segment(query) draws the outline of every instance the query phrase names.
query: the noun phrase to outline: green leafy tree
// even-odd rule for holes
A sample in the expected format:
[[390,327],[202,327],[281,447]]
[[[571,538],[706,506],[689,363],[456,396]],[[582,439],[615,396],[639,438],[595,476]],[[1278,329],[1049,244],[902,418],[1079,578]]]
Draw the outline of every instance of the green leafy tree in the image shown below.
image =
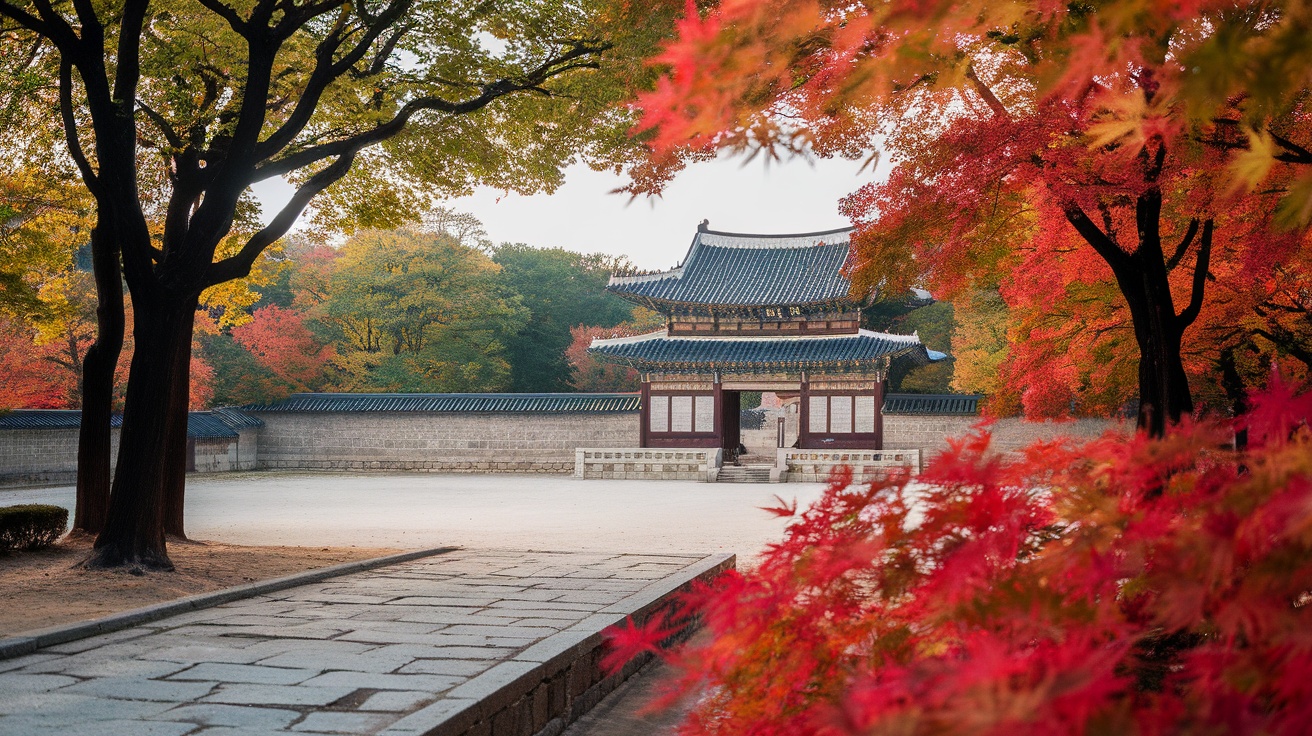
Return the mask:
[[[631,156],[629,113],[615,105],[652,76],[641,60],[669,30],[673,9],[660,2],[439,2],[435,0],[260,0],[231,4],[218,0],[128,0],[115,4],[0,0],[0,16],[14,35],[10,45],[32,50],[26,68],[57,91],[65,148],[94,199],[97,219],[90,238],[102,309],[114,310],[120,263],[135,307],[135,342],[119,454],[108,511],[92,565],[170,568],[164,541],[165,509],[178,509],[184,458],[177,443],[184,434],[194,316],[203,291],[247,275],[264,251],[286,233],[313,198],[319,223],[340,228],[396,224],[431,197],[467,191],[478,183],[526,193],[560,184],[562,167],[584,154],[593,166],[619,166]],[[234,229],[249,224],[252,183],[284,176],[298,187],[289,202],[230,251],[221,246]],[[86,423],[108,428],[108,393],[102,391],[94,408],[88,395]],[[121,310],[101,319],[100,336],[122,332]],[[51,130],[49,114],[30,118],[38,130]],[[107,450],[94,464],[108,473]]]
[[332,329],[340,358],[338,364],[344,390],[433,391],[494,390],[505,388],[510,368],[503,355],[503,340],[520,329],[527,315],[516,296],[498,280],[500,268],[481,251],[459,243],[454,236],[414,230],[364,232],[348,240],[333,263],[324,300],[315,311],[320,320]]
[[518,294],[529,313],[528,321],[520,332],[507,340],[507,354],[511,367],[510,390],[518,392],[553,392],[573,390],[570,364],[565,354],[573,339],[571,329],[582,325],[609,328],[633,318],[633,307],[604,289],[612,272],[623,265],[623,260],[597,254],[585,255],[559,248],[543,249],[521,244],[504,244],[495,250],[494,259],[502,268],[501,283]]
[[[928,302],[923,296],[913,294],[906,297],[881,299],[862,310],[862,323],[865,328],[879,331],[903,334],[917,334],[926,348],[953,355],[954,310],[952,304],[945,302]],[[944,361],[937,364],[915,368],[900,365],[890,376],[890,390],[913,393],[945,393],[951,390],[955,361]]]

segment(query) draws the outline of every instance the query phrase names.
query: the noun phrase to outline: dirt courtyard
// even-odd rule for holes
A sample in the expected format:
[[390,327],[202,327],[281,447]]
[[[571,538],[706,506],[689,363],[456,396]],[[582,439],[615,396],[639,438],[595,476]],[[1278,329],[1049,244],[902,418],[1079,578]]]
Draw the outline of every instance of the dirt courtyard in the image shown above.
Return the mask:
[[12,636],[28,630],[91,619],[168,600],[351,561],[396,553],[395,549],[359,547],[323,547],[239,546],[212,542],[170,541],[169,554],[177,569],[171,573],[130,574],[126,571],[89,571],[80,566],[92,551],[90,538],[68,538],[52,548],[30,552],[16,552],[0,556],[0,636]]

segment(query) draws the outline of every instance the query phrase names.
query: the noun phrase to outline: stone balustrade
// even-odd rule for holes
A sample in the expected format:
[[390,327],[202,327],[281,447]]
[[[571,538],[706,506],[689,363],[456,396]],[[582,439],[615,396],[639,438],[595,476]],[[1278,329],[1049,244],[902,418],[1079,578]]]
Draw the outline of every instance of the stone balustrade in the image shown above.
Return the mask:
[[913,475],[921,470],[921,452],[917,449],[883,450],[830,450],[779,448],[775,472],[779,474],[778,480],[788,482],[826,482],[836,467],[847,466],[852,468],[854,482],[867,482],[883,476],[892,468],[909,468]]
[[574,477],[589,479],[631,479],[716,481],[722,462],[722,449],[714,448],[577,448]]

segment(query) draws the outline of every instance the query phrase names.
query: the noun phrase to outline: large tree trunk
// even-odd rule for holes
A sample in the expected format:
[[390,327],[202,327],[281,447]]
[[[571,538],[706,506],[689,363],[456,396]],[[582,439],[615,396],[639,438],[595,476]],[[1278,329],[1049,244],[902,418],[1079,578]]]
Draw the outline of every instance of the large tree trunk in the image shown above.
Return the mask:
[[1138,427],[1156,437],[1164,435],[1167,427],[1193,413],[1193,403],[1181,356],[1181,343],[1184,326],[1176,314],[1167,273],[1160,249],[1142,243],[1140,248],[1130,257],[1130,268],[1114,268],[1123,294],[1129,306],[1139,351],[1139,366],[1138,370],[1140,401],[1138,416]]
[[151,569],[173,569],[166,551],[164,527],[168,457],[172,437],[186,432],[185,404],[180,418],[173,400],[178,373],[185,375],[189,367],[193,322],[198,298],[194,297],[138,306],[134,326],[135,348],[129,376],[125,411],[120,437],[119,454],[106,524],[96,543],[91,567],[135,565]]
[[1110,226],[1106,232],[1093,223],[1079,206],[1071,204],[1066,207],[1067,219],[1110,266],[1129,308],[1139,351],[1139,398],[1138,427],[1153,437],[1163,436],[1169,426],[1192,414],[1194,407],[1181,356],[1183,331],[1197,318],[1202,302],[1210,259],[1213,221],[1202,222],[1202,234],[1197,251],[1189,303],[1183,311],[1177,313],[1169,279],[1170,270],[1179,264],[1199,233],[1199,220],[1192,221],[1184,238],[1170,259],[1163,252],[1160,233],[1162,199],[1159,191],[1151,189],[1139,196],[1136,203],[1137,247],[1131,252],[1124,251],[1114,238]]
[[187,428],[190,392],[190,359],[191,337],[189,332],[186,347],[188,358],[174,362],[175,372],[171,380],[173,385],[169,408],[173,425],[182,429],[170,433],[167,438],[168,445],[162,458],[165,467],[164,478],[164,529],[166,534],[182,539],[186,538],[184,520],[186,470],[187,466]]
[[125,320],[119,253],[114,239],[108,236],[102,219],[91,232],[91,246],[97,294],[97,334],[83,361],[81,424],[79,434],[76,500],[73,529],[95,534],[103,529],[108,509],[111,483],[111,422],[115,373],[124,338]]

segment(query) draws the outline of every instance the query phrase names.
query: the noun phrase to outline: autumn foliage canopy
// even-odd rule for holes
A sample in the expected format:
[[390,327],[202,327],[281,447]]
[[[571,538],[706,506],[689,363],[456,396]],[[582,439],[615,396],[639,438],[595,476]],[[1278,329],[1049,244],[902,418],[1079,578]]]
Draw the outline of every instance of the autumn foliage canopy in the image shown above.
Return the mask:
[[[1081,446],[1060,442],[1034,445],[1014,460],[990,452],[987,430],[954,445],[922,475],[854,487],[849,476],[835,476],[821,500],[802,512],[785,503],[771,512],[795,517],[782,542],[767,549],[758,568],[691,595],[689,601],[711,633],[706,642],[671,655],[678,672],[677,690],[698,692],[702,701],[681,728],[685,734],[801,734],[1306,733],[1312,707],[1312,395],[1296,396],[1277,381],[1240,423],[1251,439],[1246,452],[1229,450],[1233,426],[1191,423],[1159,439],[1113,434]],[[619,627],[611,633],[614,662],[649,648],[665,633],[659,620],[649,628]]]
[[[954,303],[964,327],[954,338],[953,355],[989,354],[984,380],[968,380],[969,363],[956,390],[988,392],[995,415],[1024,411],[1030,416],[1107,415],[1138,399],[1141,424],[1155,432],[1200,408],[1242,412],[1240,386],[1260,386],[1273,359],[1290,375],[1306,375],[1312,363],[1308,224],[1312,222],[1312,139],[1308,139],[1312,57],[1309,5],[1299,2],[1103,0],[1097,2],[892,0],[873,4],[823,0],[726,0],[704,10],[691,3],[675,39],[656,60],[666,74],[640,102],[654,154],[651,175],[634,183],[634,191],[658,190],[682,160],[718,150],[867,158],[880,172],[842,203],[842,213],[854,224],[855,286],[896,294],[919,285]],[[997,303],[996,316],[969,313],[981,303]]]

